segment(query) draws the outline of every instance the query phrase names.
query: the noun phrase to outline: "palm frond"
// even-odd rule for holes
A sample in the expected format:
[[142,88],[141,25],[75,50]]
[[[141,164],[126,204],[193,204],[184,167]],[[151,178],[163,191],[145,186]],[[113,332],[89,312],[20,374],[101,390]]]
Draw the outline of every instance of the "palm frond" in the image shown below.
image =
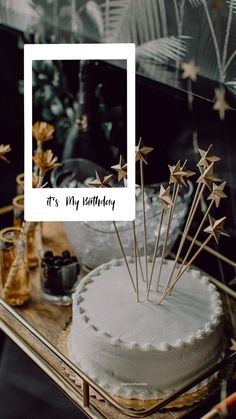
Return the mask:
[[228,3],[229,7],[232,6],[233,8],[233,12],[235,12],[236,14],[236,0],[227,0],[226,3]]
[[121,24],[126,14],[128,8],[132,1],[133,0],[105,0],[105,2],[100,5],[102,11],[104,26],[104,37],[106,42],[110,42],[115,41],[120,30]]
[[190,4],[195,7],[197,7],[201,5],[202,5],[205,0],[189,0]]
[[38,9],[35,5],[32,0],[2,0],[0,3],[0,21],[12,27],[23,30],[23,31],[30,27],[38,21],[40,17],[40,14]]
[[190,38],[185,36],[177,37],[171,36],[169,37],[161,38],[150,41],[137,47],[136,52],[136,57],[138,62],[141,59],[150,60],[154,61],[159,64],[167,63],[170,60],[176,62],[183,59],[188,50],[186,40]]

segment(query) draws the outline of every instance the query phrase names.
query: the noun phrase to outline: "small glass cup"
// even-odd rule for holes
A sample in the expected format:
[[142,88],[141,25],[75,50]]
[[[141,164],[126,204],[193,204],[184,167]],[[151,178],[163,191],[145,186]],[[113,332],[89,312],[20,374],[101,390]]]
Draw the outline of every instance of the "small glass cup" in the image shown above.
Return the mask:
[[[38,258],[36,246],[36,238],[35,238],[37,222],[30,222],[30,225],[27,236],[27,246],[28,258],[29,268],[34,268],[38,266]],[[13,225],[17,227],[21,227],[23,223],[24,219],[24,195],[16,195],[18,196],[14,197],[12,202],[13,204],[14,212]]]
[[[78,283],[79,279],[80,267],[77,259],[75,256],[71,256],[68,251],[62,252],[62,256],[53,255],[52,251],[49,250],[40,255],[40,266],[41,288],[41,296],[43,300],[56,304],[61,305],[70,305],[72,302],[72,296]],[[63,253],[65,254],[68,253],[68,257],[63,257]]]
[[16,176],[16,191],[17,195],[25,194],[24,193],[24,173],[21,173]]
[[24,220],[24,195],[22,194],[14,197],[12,202],[13,206],[13,211],[14,213],[13,224],[16,228],[17,227],[21,228],[22,225]]
[[[0,231],[0,289],[1,297],[9,304],[13,306],[19,306],[25,303],[28,299],[30,295],[31,287],[29,275],[28,262],[26,249],[24,239],[20,235],[22,230],[18,227],[9,227]],[[19,246],[22,246],[22,251],[20,251],[20,256],[18,262],[16,258],[19,253]]]

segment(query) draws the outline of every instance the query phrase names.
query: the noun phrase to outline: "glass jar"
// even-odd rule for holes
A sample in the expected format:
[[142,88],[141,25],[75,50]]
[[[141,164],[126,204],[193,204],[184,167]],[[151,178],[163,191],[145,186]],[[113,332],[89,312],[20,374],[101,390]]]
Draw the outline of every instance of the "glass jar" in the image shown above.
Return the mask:
[[31,289],[30,282],[27,256],[25,242],[24,238],[21,235],[21,229],[18,227],[9,227],[0,231],[0,287],[1,297],[9,304],[15,306],[19,306],[25,303],[29,298]]
[[[35,222],[30,222],[30,224],[27,236],[27,244],[28,260],[29,268],[34,268],[38,266],[38,260],[39,260],[37,252],[36,239],[35,234],[36,236],[36,231],[37,223]],[[16,195],[18,196],[14,197],[12,202],[13,204],[13,209],[14,213],[13,224],[16,227],[21,227],[23,223],[24,219],[24,195]]]
[[24,193],[24,173],[21,173],[16,176],[16,191],[17,195],[20,195]]

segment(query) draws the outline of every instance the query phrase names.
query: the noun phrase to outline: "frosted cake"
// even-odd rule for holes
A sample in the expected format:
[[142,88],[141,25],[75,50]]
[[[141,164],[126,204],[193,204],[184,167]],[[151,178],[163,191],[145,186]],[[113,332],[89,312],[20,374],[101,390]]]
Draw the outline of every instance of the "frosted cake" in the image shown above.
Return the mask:
[[[172,261],[164,261],[162,273],[163,283],[157,293],[152,286],[148,301],[146,297],[146,283],[139,279],[140,293],[140,303],[136,302],[136,297],[129,279],[127,270],[123,260],[114,260],[95,269],[82,280],[76,291],[73,302],[73,310],[72,325],[68,343],[69,355],[72,361],[99,384],[113,395],[144,400],[161,398],[167,395],[219,360],[223,350],[222,307],[219,294],[214,285],[210,284],[207,277],[203,276],[197,271],[188,269],[177,283],[174,292],[160,305],[156,304],[161,294],[172,267]],[[158,274],[159,258],[155,264],[154,278]],[[135,267],[133,262],[129,259],[130,270],[134,273]],[[150,272],[151,264],[149,260],[148,265]]]

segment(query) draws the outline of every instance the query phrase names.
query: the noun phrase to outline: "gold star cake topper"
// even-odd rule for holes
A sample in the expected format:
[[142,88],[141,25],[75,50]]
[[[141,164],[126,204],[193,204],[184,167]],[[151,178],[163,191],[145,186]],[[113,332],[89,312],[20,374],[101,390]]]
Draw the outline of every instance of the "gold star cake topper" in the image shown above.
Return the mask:
[[215,102],[213,106],[213,109],[219,111],[219,115],[221,120],[224,120],[225,116],[225,112],[229,109],[230,106],[229,105],[225,99],[225,89],[222,87],[215,89]]
[[211,144],[206,151],[199,148],[198,150],[201,157],[197,165],[200,169],[201,168],[203,167],[204,169],[208,167],[212,163],[214,163],[222,159],[220,159],[220,158],[211,154],[210,151],[212,147],[212,144]]
[[199,67],[197,67],[194,61],[195,60],[191,60],[191,61],[187,63],[183,63],[182,66],[183,71],[182,76],[183,80],[184,79],[190,78],[192,81],[196,81],[200,70]]
[[220,200],[223,198],[226,198],[227,196],[223,191],[226,184],[226,180],[219,185],[215,185],[217,184],[213,183],[213,190],[212,192],[207,199],[209,200],[213,200],[214,201],[217,208],[218,208],[220,204]]
[[213,167],[214,163],[211,163],[211,165],[207,167],[200,177],[198,178],[199,179],[195,182],[200,183],[205,185],[211,190],[213,182],[219,180],[213,173]]
[[112,174],[104,176],[103,176],[96,171],[96,179],[92,180],[94,181],[89,182],[89,185],[93,186],[97,188],[107,188],[112,186],[109,183],[113,176]]
[[142,138],[140,137],[138,145],[135,148],[136,157],[136,161],[140,161],[139,160],[147,164],[147,154],[154,150],[153,149],[152,147],[148,147],[144,145]]
[[210,225],[203,231],[207,233],[211,235],[210,236],[214,237],[214,238],[217,244],[219,241],[219,239],[221,235],[229,237],[229,235],[224,228],[224,224],[226,219],[226,217],[222,217],[221,219],[215,220],[214,221],[213,217],[209,216]]
[[162,206],[165,212],[172,204],[172,201],[170,195],[170,186],[169,186],[165,189],[163,185],[161,185],[160,190],[160,192],[159,196]]
[[117,165],[111,166],[111,168],[118,172],[118,182],[119,182],[127,177],[127,164],[122,156],[123,155],[120,155],[120,159],[118,164]]

